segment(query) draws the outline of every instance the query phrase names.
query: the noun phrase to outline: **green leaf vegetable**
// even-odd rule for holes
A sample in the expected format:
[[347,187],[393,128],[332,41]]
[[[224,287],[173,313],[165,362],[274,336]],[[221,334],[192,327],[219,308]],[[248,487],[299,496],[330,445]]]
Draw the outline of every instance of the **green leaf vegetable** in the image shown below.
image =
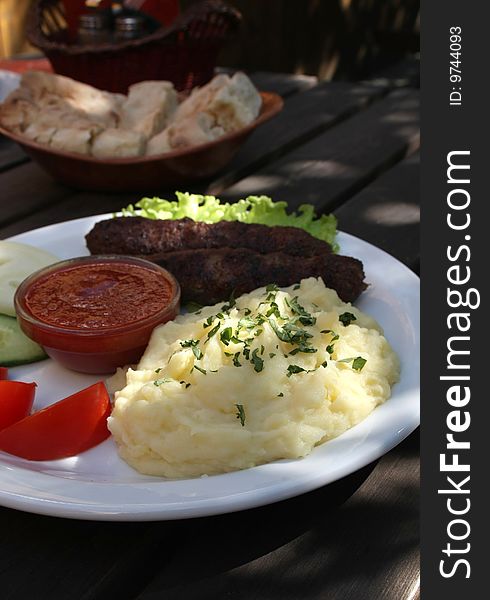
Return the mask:
[[236,409],[237,407],[236,417],[240,422],[242,427],[246,426],[245,425],[246,417],[244,408],[242,404],[235,404]]
[[235,203],[222,202],[214,196],[206,196],[188,193],[176,192],[177,200],[167,200],[159,198],[145,198],[122,209],[122,216],[140,216],[153,219],[179,219],[188,217],[194,220],[209,223],[215,223],[221,221],[238,221],[246,223],[256,223],[271,226],[291,226],[303,229],[313,236],[329,243],[335,252],[339,249],[335,241],[337,221],[333,215],[322,215],[317,217],[313,206],[309,204],[304,204],[299,207],[297,212],[287,214],[287,202],[275,202],[267,196],[250,196]]
[[353,321],[357,320],[356,316],[353,314],[349,312],[344,312],[343,314],[339,315],[339,321],[346,327],[352,323]]

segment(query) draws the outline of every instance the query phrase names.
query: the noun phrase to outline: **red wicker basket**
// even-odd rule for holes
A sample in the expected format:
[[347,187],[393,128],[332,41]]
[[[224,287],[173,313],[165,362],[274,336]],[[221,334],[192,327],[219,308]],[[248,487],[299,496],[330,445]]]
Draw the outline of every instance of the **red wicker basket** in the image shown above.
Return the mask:
[[237,30],[242,18],[238,11],[218,0],[210,0],[196,4],[179,16],[170,26],[138,39],[90,46],[70,43],[61,0],[39,0],[33,4],[28,20],[27,33],[29,41],[44,52],[51,63],[55,72],[109,91],[125,93],[131,84],[146,80],[171,80],[179,91],[187,91],[197,85],[202,85],[212,78],[218,54],[231,32]]

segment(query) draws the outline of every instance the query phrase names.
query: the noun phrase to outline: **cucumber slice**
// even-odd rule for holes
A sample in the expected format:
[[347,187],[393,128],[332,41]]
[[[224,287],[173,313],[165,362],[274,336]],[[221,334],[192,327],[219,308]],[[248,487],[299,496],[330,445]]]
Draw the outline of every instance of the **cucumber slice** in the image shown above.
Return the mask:
[[59,259],[55,256],[43,250],[21,243],[9,241],[0,241],[0,313],[11,316],[15,316],[15,313],[13,300],[15,292],[22,280],[35,271],[50,264],[56,263]]
[[20,328],[16,318],[6,315],[0,314],[0,366],[10,367],[38,361],[47,358],[47,356],[41,346],[31,340],[24,334]]

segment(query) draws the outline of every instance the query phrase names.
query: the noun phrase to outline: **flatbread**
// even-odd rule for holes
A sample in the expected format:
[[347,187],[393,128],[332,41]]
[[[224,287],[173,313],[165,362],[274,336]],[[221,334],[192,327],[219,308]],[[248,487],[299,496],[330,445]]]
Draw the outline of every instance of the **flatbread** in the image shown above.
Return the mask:
[[77,112],[79,117],[84,117],[108,127],[117,125],[120,110],[124,96],[99,90],[91,86],[66,77],[45,72],[37,71],[28,71],[22,75],[21,86],[27,88],[36,102],[40,107],[47,106],[56,106],[61,107],[68,112]]
[[219,126],[226,132],[234,131],[248,125],[258,116],[262,102],[260,95],[250,80],[244,73],[239,72],[231,77],[223,74],[217,76],[209,83],[201,88],[194,91],[179,107],[174,118],[175,122],[188,118],[200,112],[205,112],[214,120],[215,126]]
[[72,128],[63,128],[56,131],[51,139],[50,146],[56,149],[67,152],[83,154],[90,154],[90,144],[92,136],[91,131]]
[[164,154],[176,149],[192,147],[216,140],[227,133],[240,129],[253,121],[260,111],[261,97],[247,76],[241,72],[231,76],[220,74],[203,87],[197,88],[179,106],[177,93],[172,83],[165,81],[144,81],[131,86],[127,96],[105,92],[63,76],[45,72],[29,71],[22,75],[20,86],[10,94],[0,108],[0,125],[27,138],[63,151],[91,154],[100,158],[123,157]]
[[167,153],[171,151],[172,149],[169,138],[169,132],[168,127],[156,135],[151,138],[148,142],[146,149],[146,155],[155,155]]
[[199,145],[212,141],[222,136],[226,133],[222,127],[218,126],[212,116],[205,112],[200,112],[180,120],[169,126],[168,131],[168,137],[171,148],[176,149]]
[[165,81],[145,81],[130,86],[128,96],[121,108],[120,127],[143,133],[149,139],[163,130],[175,111],[178,103],[177,94],[172,83]]
[[92,155],[98,158],[123,157],[129,157],[140,156],[144,154],[146,142],[146,138],[141,132],[112,128],[108,128],[95,137],[92,146]]

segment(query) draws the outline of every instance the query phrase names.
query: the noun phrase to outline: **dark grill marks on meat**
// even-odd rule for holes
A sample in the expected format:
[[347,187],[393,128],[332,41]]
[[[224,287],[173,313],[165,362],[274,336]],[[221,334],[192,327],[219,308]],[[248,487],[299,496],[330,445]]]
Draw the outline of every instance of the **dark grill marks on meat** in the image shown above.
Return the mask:
[[141,256],[159,264],[174,273],[180,284],[184,302],[192,301],[207,305],[228,299],[232,292],[239,295],[271,283],[284,287],[294,284],[307,277],[321,277],[327,287],[335,289],[342,301],[353,302],[365,289],[363,265],[359,260],[332,253],[330,245],[295,227],[274,227],[236,222],[222,222],[208,224],[187,219],[173,220],[153,220],[140,217],[120,217],[98,222],[86,237],[87,245],[92,254],[124,254]]
[[248,224],[235,221],[223,221],[212,224],[196,222],[188,218],[176,220],[155,220],[138,217],[118,217],[97,223],[86,237],[87,246],[92,254],[124,254],[145,256],[152,260],[157,260],[160,255],[168,252],[195,249],[245,248],[261,254],[267,254],[273,252],[282,252],[288,255],[308,257],[331,252],[331,248],[328,243],[313,237],[305,231],[295,227],[273,227],[257,224]]
[[222,248],[217,250],[191,250],[172,252],[163,256],[156,262],[176,275],[180,283],[184,301],[193,301],[202,304],[212,304],[227,299],[232,291],[237,296],[273,282],[282,287],[289,286],[307,277],[322,277],[326,286],[335,289],[342,300],[346,302],[353,302],[366,287],[362,264],[358,259],[332,254],[303,258],[278,252],[261,254],[245,249]]

